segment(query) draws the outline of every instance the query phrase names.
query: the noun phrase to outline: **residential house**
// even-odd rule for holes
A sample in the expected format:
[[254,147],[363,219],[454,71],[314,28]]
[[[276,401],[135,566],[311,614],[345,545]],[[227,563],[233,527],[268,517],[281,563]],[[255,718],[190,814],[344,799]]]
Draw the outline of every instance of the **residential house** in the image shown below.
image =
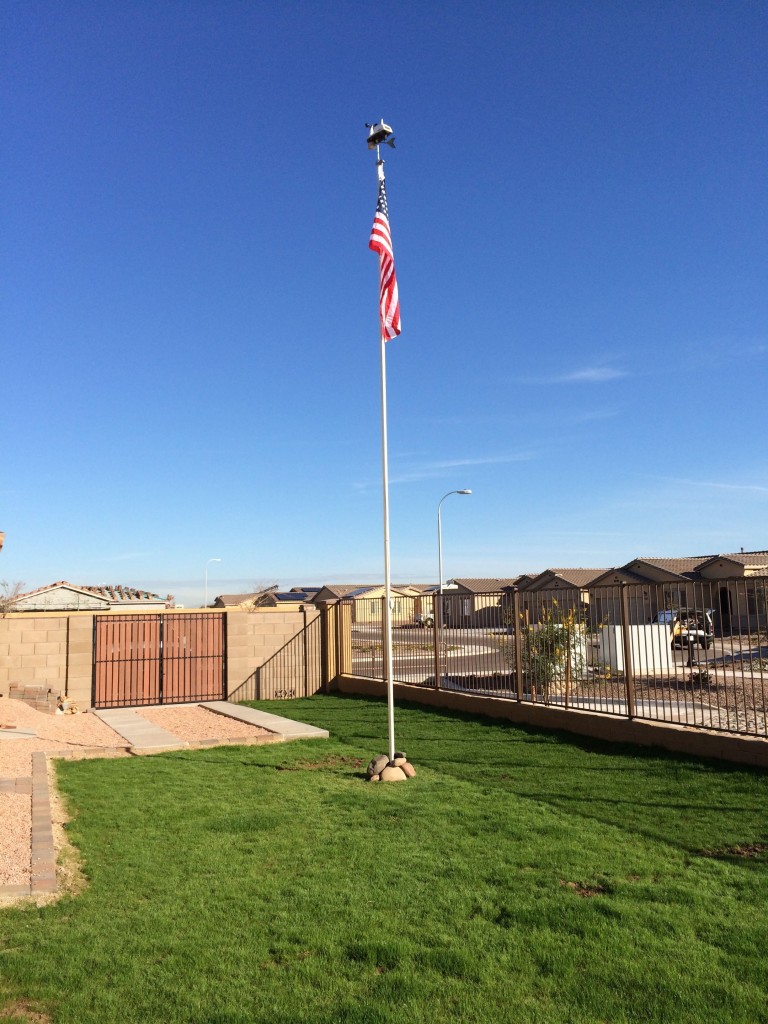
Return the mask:
[[[321,587],[312,599],[315,604],[326,603],[335,603],[341,600],[353,600],[353,621],[361,623],[380,623],[382,619],[383,600],[385,588],[382,584],[334,584]],[[437,589],[435,585],[406,583],[402,584],[392,584],[391,593],[393,604],[393,625],[411,625],[415,620],[417,615],[431,613],[433,609],[432,593]]]
[[[735,631],[740,632],[756,628],[758,622],[766,623],[766,577],[768,573],[768,551],[753,551],[713,556],[698,566],[698,572],[702,580],[713,581],[713,604],[721,629],[725,632]],[[733,580],[746,581],[741,586]]]
[[589,622],[593,629],[602,624],[621,622],[622,585],[626,584],[628,588],[625,599],[627,603],[628,621],[635,624],[648,624],[659,609],[651,599],[651,594],[654,588],[650,585],[648,579],[639,573],[623,568],[606,570],[592,581],[590,593]]
[[768,551],[754,551],[710,556],[692,556],[673,558],[639,557],[622,566],[605,570],[547,569],[532,580],[519,579],[517,585],[524,605],[527,593],[573,590],[581,592],[582,606],[589,605],[588,616],[592,627],[604,622],[616,622],[620,620],[621,584],[630,584],[626,595],[628,618],[631,623],[649,624],[660,611],[687,608],[711,609],[716,626],[722,632],[754,628],[760,616],[765,617]]
[[503,624],[506,605],[501,593],[505,589],[515,585],[518,578],[455,578],[448,581],[448,586],[443,588],[443,621],[447,626],[458,627],[463,626],[468,627],[499,626]]
[[85,586],[72,584],[65,581],[60,581],[19,595],[14,605],[14,611],[24,612],[63,611],[92,611],[97,612],[120,611],[150,611],[154,609],[173,607],[173,596],[169,595],[165,598],[150,592],[129,587],[115,585]]
[[[383,619],[385,589],[384,585],[361,587],[345,595],[346,599],[353,599],[352,621],[361,624],[374,624],[381,623]],[[409,584],[397,584],[391,586],[390,591],[392,602],[392,626],[412,625],[425,597],[421,587]]]
[[581,618],[589,614],[591,598],[590,587],[607,571],[603,568],[555,568],[547,569],[535,576],[520,577],[517,582],[517,588],[520,593],[521,614],[526,622],[538,620],[544,610],[540,606],[542,600],[535,595],[546,593],[546,612],[552,614],[551,602],[556,601],[562,611],[576,611]]
[[321,587],[313,597],[313,603],[317,605],[326,604],[334,604],[346,598],[354,592],[365,589],[366,585],[358,584],[329,584]]
[[306,600],[314,602],[316,596],[322,588],[317,586],[301,586],[297,587],[293,587],[290,592],[301,593],[305,595]]
[[269,607],[275,604],[271,599],[277,589],[276,585],[260,591],[248,593],[218,595],[211,606],[218,609],[247,610],[254,610],[260,607]]

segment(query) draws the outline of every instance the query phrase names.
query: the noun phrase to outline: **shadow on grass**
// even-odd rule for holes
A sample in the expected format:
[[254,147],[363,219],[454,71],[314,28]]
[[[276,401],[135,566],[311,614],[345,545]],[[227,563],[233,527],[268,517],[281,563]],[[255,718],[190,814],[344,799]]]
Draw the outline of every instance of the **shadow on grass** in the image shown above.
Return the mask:
[[[667,751],[662,748],[619,743],[490,718],[475,713],[426,707],[415,702],[398,702],[396,709],[397,745],[406,750],[415,767],[522,799],[542,803],[562,812],[664,843],[691,856],[710,846],[738,846],[763,841],[763,831],[756,831],[768,816],[764,769]],[[364,751],[373,734],[381,747],[386,736],[386,700],[358,695],[336,694],[281,703],[280,714],[329,729],[332,739]],[[367,746],[366,754],[376,753],[374,746]],[[715,789],[704,780],[718,781]]]

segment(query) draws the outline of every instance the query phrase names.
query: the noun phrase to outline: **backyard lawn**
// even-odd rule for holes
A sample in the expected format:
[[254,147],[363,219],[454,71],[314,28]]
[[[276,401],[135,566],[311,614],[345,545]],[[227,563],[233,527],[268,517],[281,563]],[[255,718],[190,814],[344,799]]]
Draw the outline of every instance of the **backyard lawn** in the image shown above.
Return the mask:
[[386,704],[364,698],[325,696],[254,705],[331,730],[331,740],[178,752],[131,759],[60,762],[57,775],[74,817],[68,829],[89,882],[82,892],[47,907],[0,911],[0,1020],[90,1024],[441,1024],[445,1022],[531,1024],[768,1023],[768,773],[550,734],[474,717],[402,705],[396,709],[397,746],[406,751],[418,774],[411,782],[372,784],[363,777],[369,757],[386,749]]

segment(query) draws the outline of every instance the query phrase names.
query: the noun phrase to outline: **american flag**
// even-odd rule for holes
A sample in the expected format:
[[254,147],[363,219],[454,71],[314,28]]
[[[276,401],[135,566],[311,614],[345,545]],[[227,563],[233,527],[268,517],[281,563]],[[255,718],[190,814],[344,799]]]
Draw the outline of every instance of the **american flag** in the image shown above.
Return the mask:
[[378,201],[368,248],[379,254],[380,283],[380,314],[382,335],[385,341],[393,338],[400,334],[401,330],[399,299],[391,237],[389,224],[385,182],[382,175],[379,184]]

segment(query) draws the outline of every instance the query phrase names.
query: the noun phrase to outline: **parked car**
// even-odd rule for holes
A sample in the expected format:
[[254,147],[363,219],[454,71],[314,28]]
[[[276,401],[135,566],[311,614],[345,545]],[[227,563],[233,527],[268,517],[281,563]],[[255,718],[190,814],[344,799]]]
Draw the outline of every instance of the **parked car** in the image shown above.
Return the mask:
[[415,616],[415,622],[417,626],[427,627],[430,628],[434,626],[434,615],[430,612],[425,613],[420,613]]
[[706,649],[710,646],[714,637],[714,625],[711,609],[688,609],[670,610],[658,611],[652,622],[666,625],[670,628],[672,635],[672,646],[685,647],[695,644]]

